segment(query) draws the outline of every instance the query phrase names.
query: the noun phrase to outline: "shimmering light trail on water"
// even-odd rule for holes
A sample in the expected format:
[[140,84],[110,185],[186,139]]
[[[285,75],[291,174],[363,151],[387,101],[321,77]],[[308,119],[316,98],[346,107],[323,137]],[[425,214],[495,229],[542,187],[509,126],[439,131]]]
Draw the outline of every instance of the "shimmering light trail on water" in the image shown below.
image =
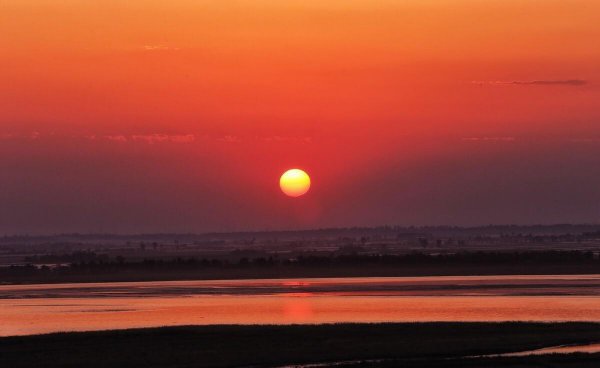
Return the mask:
[[360,322],[464,321],[600,321],[600,275],[578,276],[516,276],[317,279],[209,281],[191,281],[0,286],[0,336],[22,335],[63,331],[75,331],[200,324],[282,324],[305,323]]

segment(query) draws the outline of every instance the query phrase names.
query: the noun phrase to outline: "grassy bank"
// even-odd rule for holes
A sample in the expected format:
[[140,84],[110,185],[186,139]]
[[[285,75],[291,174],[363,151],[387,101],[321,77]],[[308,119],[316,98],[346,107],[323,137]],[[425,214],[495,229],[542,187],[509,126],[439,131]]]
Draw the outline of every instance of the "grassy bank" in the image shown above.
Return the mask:
[[[183,367],[274,366],[287,364],[372,359],[393,359],[385,362],[364,364],[364,366],[394,366],[419,367],[441,366],[506,366],[539,366],[535,365],[518,365],[541,357],[478,359],[460,363],[457,359],[466,356],[519,351],[557,345],[600,341],[600,324],[588,323],[561,323],[551,324],[529,323],[388,323],[384,324],[359,324],[272,326],[194,326],[60,334],[0,338],[0,367],[115,367],[119,366],[168,367]],[[594,355],[574,356],[561,364],[571,364],[574,360],[584,366],[586,359],[599,363]]]

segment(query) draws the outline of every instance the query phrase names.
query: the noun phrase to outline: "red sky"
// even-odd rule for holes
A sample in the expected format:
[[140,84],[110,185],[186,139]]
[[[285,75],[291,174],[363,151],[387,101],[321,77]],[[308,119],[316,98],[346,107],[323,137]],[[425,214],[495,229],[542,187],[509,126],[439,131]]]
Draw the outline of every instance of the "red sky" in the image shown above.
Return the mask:
[[[600,4],[594,0],[418,0],[392,1],[344,0],[164,1],[4,0],[0,5],[0,233],[212,231],[392,224],[398,225],[517,223],[596,222],[600,221]],[[284,197],[277,186],[280,173],[297,166],[311,174],[313,185],[309,194],[296,200]]]

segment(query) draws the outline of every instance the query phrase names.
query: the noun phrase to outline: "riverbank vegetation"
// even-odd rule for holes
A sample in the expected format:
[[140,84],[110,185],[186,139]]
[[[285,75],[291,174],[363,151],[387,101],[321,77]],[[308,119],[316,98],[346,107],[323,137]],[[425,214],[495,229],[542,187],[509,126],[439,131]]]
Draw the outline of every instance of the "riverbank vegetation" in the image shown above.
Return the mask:
[[19,283],[95,282],[179,280],[226,279],[293,278],[304,277],[358,277],[476,275],[545,274],[600,274],[600,260],[595,253],[587,251],[462,252],[443,254],[434,254],[415,252],[400,255],[378,254],[360,254],[350,251],[346,253],[314,254],[308,252],[292,257],[274,255],[253,257],[244,253],[227,259],[212,258],[182,258],[129,260],[123,256],[111,257],[91,252],[32,257],[27,264],[0,267],[0,283]]

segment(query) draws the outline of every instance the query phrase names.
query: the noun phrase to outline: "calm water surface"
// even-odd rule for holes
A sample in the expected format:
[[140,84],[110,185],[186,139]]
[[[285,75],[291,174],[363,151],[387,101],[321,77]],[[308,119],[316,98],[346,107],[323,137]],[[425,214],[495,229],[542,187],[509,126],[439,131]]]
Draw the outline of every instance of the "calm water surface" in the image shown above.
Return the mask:
[[471,321],[600,321],[600,275],[559,276],[501,276],[299,279],[214,281],[183,281],[79,284],[15,285],[0,286],[0,336],[35,334],[62,331],[75,331],[199,324],[279,324],[348,322]]

